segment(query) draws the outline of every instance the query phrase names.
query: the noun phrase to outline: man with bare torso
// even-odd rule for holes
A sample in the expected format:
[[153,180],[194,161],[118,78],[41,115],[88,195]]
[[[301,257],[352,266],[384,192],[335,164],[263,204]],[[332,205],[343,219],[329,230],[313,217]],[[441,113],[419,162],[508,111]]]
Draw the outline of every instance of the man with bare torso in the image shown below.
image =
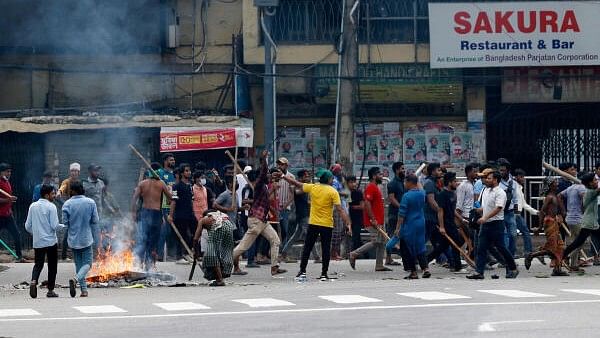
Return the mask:
[[540,224],[543,225],[546,238],[546,243],[537,252],[531,253],[525,258],[525,267],[529,269],[532,259],[536,257],[547,255],[551,257],[553,269],[552,276],[568,276],[568,273],[564,272],[561,268],[563,252],[565,246],[560,234],[560,228],[563,221],[565,212],[561,203],[558,203],[557,193],[558,189],[558,180],[554,177],[547,177],[544,181],[544,185],[542,194],[546,196],[539,214]]
[[162,222],[162,195],[164,194],[168,200],[171,200],[171,193],[166,184],[151,172],[150,177],[145,179],[139,183],[134,192],[132,204],[132,217],[135,224],[137,221],[137,212],[136,208],[138,199],[142,199],[142,207],[140,213],[140,228],[137,230],[142,232],[141,240],[143,249],[140,254],[140,258],[144,264],[146,270],[149,270],[156,263],[158,245]]

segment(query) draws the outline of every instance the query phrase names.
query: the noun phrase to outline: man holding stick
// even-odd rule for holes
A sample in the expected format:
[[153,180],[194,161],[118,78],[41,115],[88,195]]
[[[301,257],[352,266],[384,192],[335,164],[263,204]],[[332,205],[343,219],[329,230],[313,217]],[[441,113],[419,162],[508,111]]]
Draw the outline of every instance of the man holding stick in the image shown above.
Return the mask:
[[180,182],[174,185],[172,189],[172,197],[170,207],[170,213],[168,217],[168,221],[176,226],[182,238],[183,242],[176,250],[178,264],[184,264],[191,263],[194,259],[188,255],[190,254],[182,252],[193,246],[192,240],[195,233],[198,221],[194,215],[192,201],[193,194],[191,182],[191,166],[186,163],[182,163],[179,168],[180,176]]
[[[465,242],[458,233],[458,229],[455,223],[455,217],[462,218],[456,209],[456,189],[458,185],[455,173],[449,172],[443,176],[444,188],[437,196],[436,200],[439,207],[438,212],[438,219],[440,239],[436,242],[438,243],[432,252],[428,254],[427,259],[429,263],[441,254],[446,252],[450,246],[450,239],[460,247]],[[462,268],[461,256],[458,248],[452,247],[451,271],[455,273],[466,273],[466,270]]]
[[13,216],[12,205],[17,201],[17,197],[12,195],[12,187],[9,181],[12,174],[12,166],[6,163],[0,163],[0,189],[4,192],[0,197],[0,230],[6,228],[12,237],[15,244],[15,249],[17,262],[25,262],[22,255],[21,248],[21,238]]
[[385,211],[383,203],[383,196],[378,186],[382,183],[383,175],[378,167],[372,167],[368,172],[370,182],[366,187],[364,192],[363,213],[363,223],[371,235],[371,240],[349,254],[349,263],[354,270],[357,257],[375,248],[376,252],[376,260],[375,271],[391,271],[393,270],[384,266],[385,245],[383,233],[384,231],[384,217]]
[[555,177],[546,177],[544,181],[542,193],[545,197],[542,208],[539,213],[540,226],[543,226],[546,238],[546,242],[540,250],[534,253],[530,253],[525,259],[525,268],[530,269],[532,258],[540,256],[547,255],[552,258],[553,268],[552,276],[566,276],[569,274],[561,270],[562,260],[562,253],[564,249],[564,243],[560,234],[560,229],[563,222],[564,209],[557,199],[558,181]]
[[261,153],[259,174],[254,186],[254,190],[253,201],[248,222],[248,230],[244,235],[240,242],[234,250],[233,259],[234,257],[234,275],[244,275],[248,273],[241,270],[239,266],[240,256],[252,246],[258,236],[262,235],[269,241],[271,248],[271,273],[273,276],[287,272],[286,270],[279,268],[277,261],[279,250],[280,240],[276,231],[267,221],[268,217],[270,203],[269,198],[269,193],[267,185],[268,181],[268,166],[267,161],[268,151],[266,149]]
[[141,223],[140,223],[142,235],[141,252],[138,252],[139,258],[144,265],[147,272],[154,265],[158,257],[158,250],[159,240],[163,218],[161,204],[163,195],[170,200],[172,196],[170,191],[166,184],[158,177],[149,172],[147,178],[140,182],[136,188],[133,196],[132,207],[132,215],[134,224],[137,224],[137,202],[141,197],[142,203],[142,208],[140,212]]

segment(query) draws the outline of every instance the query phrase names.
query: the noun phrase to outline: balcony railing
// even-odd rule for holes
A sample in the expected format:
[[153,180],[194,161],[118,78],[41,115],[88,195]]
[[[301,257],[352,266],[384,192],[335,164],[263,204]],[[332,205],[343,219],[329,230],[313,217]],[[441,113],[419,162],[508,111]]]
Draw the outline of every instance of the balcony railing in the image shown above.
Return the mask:
[[[363,43],[386,44],[413,43],[424,43],[429,41],[429,35],[427,6],[428,0],[362,0],[359,12],[359,41]],[[334,42],[340,33],[340,24],[343,0],[286,0],[281,2],[274,17],[273,30],[273,39],[279,44],[285,45],[296,44],[329,44]]]

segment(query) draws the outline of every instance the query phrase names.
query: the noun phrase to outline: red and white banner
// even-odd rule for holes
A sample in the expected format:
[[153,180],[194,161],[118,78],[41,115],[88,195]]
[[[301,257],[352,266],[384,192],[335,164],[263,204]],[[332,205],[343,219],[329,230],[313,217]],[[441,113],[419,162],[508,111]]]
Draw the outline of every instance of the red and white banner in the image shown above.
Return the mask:
[[253,139],[253,132],[252,128],[234,128],[212,129],[186,128],[169,127],[167,128],[161,128],[160,137],[160,151],[165,152],[188,151],[201,150],[218,149],[238,147],[252,147]]
[[600,42],[598,38],[600,11],[600,4],[595,1],[555,1],[497,2],[459,3],[429,3],[430,55],[431,68],[507,67],[524,66],[553,66],[600,65]]

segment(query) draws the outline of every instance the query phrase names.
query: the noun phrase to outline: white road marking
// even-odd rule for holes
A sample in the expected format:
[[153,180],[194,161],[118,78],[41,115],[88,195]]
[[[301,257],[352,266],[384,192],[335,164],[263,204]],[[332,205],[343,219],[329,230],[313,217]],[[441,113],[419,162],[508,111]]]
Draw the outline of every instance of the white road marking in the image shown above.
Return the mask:
[[397,293],[398,295],[425,300],[442,300],[463,299],[469,299],[472,297],[461,295],[448,293],[433,291],[429,292],[417,292]]
[[40,313],[32,309],[0,309],[0,317],[4,317],[23,316],[29,316],[40,315]]
[[231,300],[239,303],[245,304],[253,308],[267,307],[290,306],[294,306],[295,304],[287,301],[270,298],[257,298],[253,299],[243,299]]
[[600,289],[563,289],[560,291],[575,293],[582,294],[586,294],[600,296]]
[[476,290],[479,292],[487,293],[502,296],[513,298],[529,298],[550,297],[556,297],[553,295],[543,294],[518,290],[514,290],[508,289],[506,290]]
[[356,311],[379,310],[402,309],[425,308],[442,308],[465,307],[502,306],[554,305],[571,304],[600,304],[600,300],[577,300],[555,301],[527,301],[517,302],[459,303],[440,303],[424,304],[377,306],[332,307],[320,308],[290,309],[241,311],[219,312],[202,312],[167,314],[141,315],[89,316],[72,317],[22,318],[0,319],[0,322],[52,321],[75,321],[104,320],[111,319],[115,320],[122,319],[128,320],[133,319],[147,319],[193,317],[199,317],[222,316],[226,317],[234,315],[251,315],[270,314],[293,313],[311,313],[343,311]]
[[478,326],[478,331],[481,332],[494,332],[498,330],[493,326],[499,325],[506,324],[516,324],[525,323],[540,322],[544,322],[544,320],[519,320],[515,321],[508,321],[488,322],[484,322]]
[[176,302],[172,303],[154,303],[152,304],[163,309],[167,311],[176,311],[197,310],[206,310],[211,308],[209,307],[201,304],[190,302]]
[[327,296],[319,296],[319,298],[340,304],[348,304],[363,303],[382,302],[382,300],[358,295],[329,295]]
[[101,306],[80,306],[72,307],[75,309],[85,314],[89,314],[110,313],[126,313],[127,311],[116,306],[112,305],[103,305]]

